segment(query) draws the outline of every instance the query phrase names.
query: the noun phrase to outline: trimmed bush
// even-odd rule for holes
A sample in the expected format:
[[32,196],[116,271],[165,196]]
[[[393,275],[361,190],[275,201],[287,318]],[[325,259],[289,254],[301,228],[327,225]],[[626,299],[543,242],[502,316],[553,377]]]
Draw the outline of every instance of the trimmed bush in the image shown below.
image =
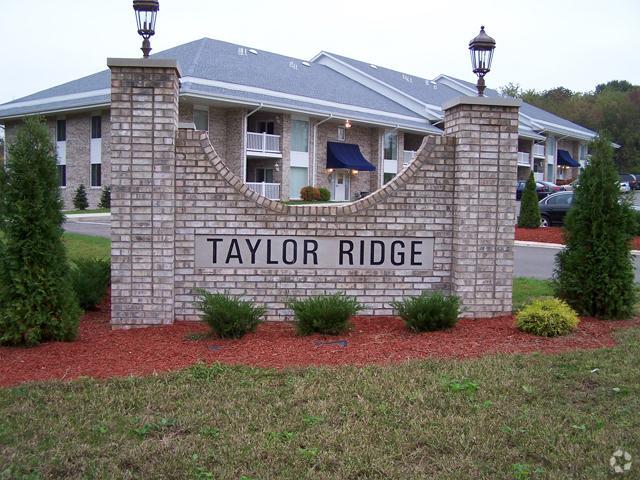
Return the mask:
[[307,201],[319,201],[321,197],[320,189],[310,186],[306,186],[301,189],[300,194],[302,200]]
[[86,190],[85,186],[82,184],[80,184],[76,191],[73,201],[73,204],[76,210],[83,210],[87,209],[89,205],[88,202]]
[[289,301],[286,306],[293,311],[298,333],[302,335],[309,335],[315,333],[320,333],[332,335],[340,334],[348,330],[351,325],[351,317],[357,313],[362,307],[355,298],[347,296],[343,293],[338,293],[330,295],[323,295],[310,297],[302,300]]
[[531,172],[524,188],[521,199],[521,206],[518,221],[518,227],[525,228],[540,228],[541,219],[536,188],[536,182],[534,178],[533,172]]
[[516,317],[516,327],[522,331],[536,335],[551,337],[564,335],[574,330],[579,323],[579,319],[576,312],[566,303],[556,298],[536,299],[519,312]]
[[85,310],[95,310],[96,307],[106,294],[110,283],[110,261],[106,258],[81,258],[72,263],[71,274],[72,284],[80,307]]
[[408,298],[390,303],[397,315],[401,317],[408,329],[415,332],[421,332],[441,330],[451,328],[457,323],[459,317],[462,312],[460,300],[456,295],[446,296],[440,293],[422,292],[421,295]]
[[245,301],[229,295],[220,293],[213,293],[200,289],[197,292],[200,298],[198,303],[198,307],[202,312],[201,317],[220,338],[240,338],[249,332],[255,331],[266,311],[265,306],[256,306],[252,301]]
[[634,266],[630,251],[630,243],[634,226],[634,218],[627,198],[619,189],[619,176],[613,161],[613,149],[607,137],[600,137],[591,144],[592,156],[588,165],[581,174],[579,183],[574,191],[572,207],[565,218],[565,232],[566,248],[557,254],[554,275],[555,295],[564,300],[581,315],[594,316],[604,318],[627,318],[633,315],[637,296],[634,284]]
[[69,267],[62,238],[64,217],[61,210],[62,204],[58,182],[55,151],[46,124],[42,118],[29,117],[18,131],[15,140],[9,147],[9,153],[2,183],[1,211],[3,215],[0,238],[0,343],[15,345],[34,345],[47,340],[69,341],[76,337],[80,311],[71,285]]
[[108,209],[112,208],[111,207],[111,187],[108,185],[106,185],[102,188],[100,201],[98,205],[99,208]]
[[320,201],[324,201],[325,202],[330,200],[331,196],[330,191],[326,188],[322,187],[318,189],[319,191]]

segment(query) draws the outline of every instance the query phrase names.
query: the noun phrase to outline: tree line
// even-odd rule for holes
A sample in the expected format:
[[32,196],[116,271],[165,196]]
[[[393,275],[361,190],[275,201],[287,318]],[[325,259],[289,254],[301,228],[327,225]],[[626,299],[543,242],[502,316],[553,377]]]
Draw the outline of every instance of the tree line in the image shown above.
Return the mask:
[[602,84],[598,84],[593,92],[575,92],[562,86],[548,90],[538,91],[533,89],[523,90],[518,83],[509,83],[499,89],[500,93],[523,99],[528,103],[560,116],[594,131],[607,134],[613,142],[621,146],[614,152],[614,160],[620,173],[640,173],[640,87],[625,80],[615,80]]

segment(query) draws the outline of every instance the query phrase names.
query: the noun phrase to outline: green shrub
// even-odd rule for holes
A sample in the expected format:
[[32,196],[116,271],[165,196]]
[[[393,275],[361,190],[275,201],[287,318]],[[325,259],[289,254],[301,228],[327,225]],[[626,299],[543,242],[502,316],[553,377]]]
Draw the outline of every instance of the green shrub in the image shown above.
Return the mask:
[[401,317],[408,329],[417,332],[433,331],[447,329],[455,326],[462,311],[459,298],[454,295],[448,296],[438,293],[422,292],[421,295],[408,298],[390,303],[397,315]]
[[106,258],[85,258],[78,259],[72,264],[71,273],[72,284],[80,307],[85,310],[94,310],[99,302],[103,299],[107,292],[110,281],[110,261]]
[[3,217],[0,229],[0,343],[16,345],[33,345],[47,340],[72,341],[76,336],[80,313],[70,280],[69,266],[62,238],[64,217],[61,210],[62,204],[58,182],[55,151],[46,124],[42,118],[27,118],[11,144],[2,183],[1,210]]
[[330,200],[331,196],[330,191],[326,188],[322,187],[318,189],[319,191],[319,196],[321,201],[325,201],[325,202]]
[[605,318],[626,318],[633,315],[637,295],[634,286],[634,266],[630,251],[630,243],[634,226],[634,219],[628,200],[619,190],[619,176],[613,161],[613,149],[607,137],[599,137],[591,144],[592,156],[588,165],[584,170],[574,191],[572,206],[565,219],[565,232],[566,248],[557,254],[554,275],[554,287],[556,296],[563,299],[580,314]]
[[335,335],[342,333],[350,328],[350,320],[362,307],[355,298],[346,296],[343,292],[330,295],[323,295],[311,297],[301,300],[289,301],[286,306],[293,311],[298,333],[302,335],[308,335],[314,333],[321,333]]
[[100,201],[98,205],[99,208],[108,209],[112,208],[111,207],[111,188],[109,185],[105,185],[102,189],[101,194]]
[[85,186],[82,184],[80,184],[76,191],[73,202],[75,209],[79,210],[83,210],[87,209],[89,205],[88,202],[86,190]]
[[525,332],[537,335],[550,337],[562,335],[566,334],[574,330],[579,323],[579,319],[576,313],[567,303],[555,298],[548,298],[544,299],[538,299],[533,301],[519,312],[516,317],[516,324],[517,328]]
[[249,332],[255,331],[266,311],[265,306],[256,306],[252,301],[245,301],[226,294],[208,292],[199,288],[198,292],[200,299],[198,306],[202,313],[201,317],[218,336],[222,338],[240,338]]
[[525,186],[521,199],[521,206],[518,221],[518,227],[525,228],[540,228],[541,219],[537,193],[536,190],[536,182],[534,178],[533,172],[531,172]]
[[631,211],[632,217],[631,231],[631,235],[636,236],[640,236],[640,210],[636,210],[632,209]]
[[301,189],[300,194],[302,200],[307,201],[320,201],[321,197],[320,189],[310,186],[306,186]]

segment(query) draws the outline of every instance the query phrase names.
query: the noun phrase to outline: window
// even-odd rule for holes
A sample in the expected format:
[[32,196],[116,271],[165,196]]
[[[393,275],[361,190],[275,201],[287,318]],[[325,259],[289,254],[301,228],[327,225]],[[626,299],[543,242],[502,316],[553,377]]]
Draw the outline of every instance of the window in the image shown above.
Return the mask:
[[101,187],[102,183],[101,182],[101,164],[97,163],[95,164],[91,164],[91,187]]
[[291,167],[289,175],[290,189],[290,198],[295,199],[301,198],[300,192],[302,188],[308,185],[308,169],[301,167]]
[[392,180],[395,176],[397,174],[393,173],[385,172],[384,175],[383,179],[384,183],[385,184]]
[[273,121],[262,121],[258,122],[258,132],[256,133],[265,133],[271,135],[273,135],[275,131],[275,125]]
[[58,164],[57,166],[58,178],[58,182],[60,187],[66,187],[66,165],[62,164]]
[[291,150],[298,152],[308,152],[308,143],[309,123],[306,121],[296,120],[292,120],[292,131]]
[[270,183],[274,183],[274,170],[270,168],[256,168],[255,174],[256,182],[261,183],[261,182]]
[[65,141],[66,141],[66,120],[57,120],[56,127],[56,138],[58,142]]
[[398,160],[398,153],[397,134],[393,133],[384,133],[384,160]]
[[346,130],[344,126],[338,126],[337,131],[337,137],[339,141],[345,141],[346,139]]
[[91,119],[91,125],[92,123],[91,132],[91,137],[92,139],[96,139],[101,138],[101,116],[92,116]]
[[205,131],[209,132],[209,116],[208,109],[206,109],[195,107],[193,113],[193,118],[196,130]]
[[561,195],[556,195],[548,198],[546,204],[552,206],[556,206],[571,205],[572,201],[573,194],[568,193]]

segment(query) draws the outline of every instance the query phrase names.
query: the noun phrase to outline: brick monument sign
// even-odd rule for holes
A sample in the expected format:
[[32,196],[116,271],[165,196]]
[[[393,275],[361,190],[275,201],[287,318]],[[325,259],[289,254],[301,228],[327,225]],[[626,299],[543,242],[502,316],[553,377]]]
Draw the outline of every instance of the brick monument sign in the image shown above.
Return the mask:
[[115,329],[200,319],[195,306],[197,288],[243,296],[267,307],[267,320],[282,320],[292,317],[285,301],[323,293],[346,292],[364,305],[363,314],[392,315],[390,302],[429,290],[460,296],[467,317],[485,317],[511,312],[515,209],[513,191],[517,171],[518,101],[502,98],[462,97],[445,105],[445,136],[425,138],[415,160],[385,186],[359,201],[337,205],[289,205],[268,199],[249,189],[217,153],[207,133],[179,126],[179,69],[175,61],[151,59],[108,59],[111,71],[112,181],[112,324]]

